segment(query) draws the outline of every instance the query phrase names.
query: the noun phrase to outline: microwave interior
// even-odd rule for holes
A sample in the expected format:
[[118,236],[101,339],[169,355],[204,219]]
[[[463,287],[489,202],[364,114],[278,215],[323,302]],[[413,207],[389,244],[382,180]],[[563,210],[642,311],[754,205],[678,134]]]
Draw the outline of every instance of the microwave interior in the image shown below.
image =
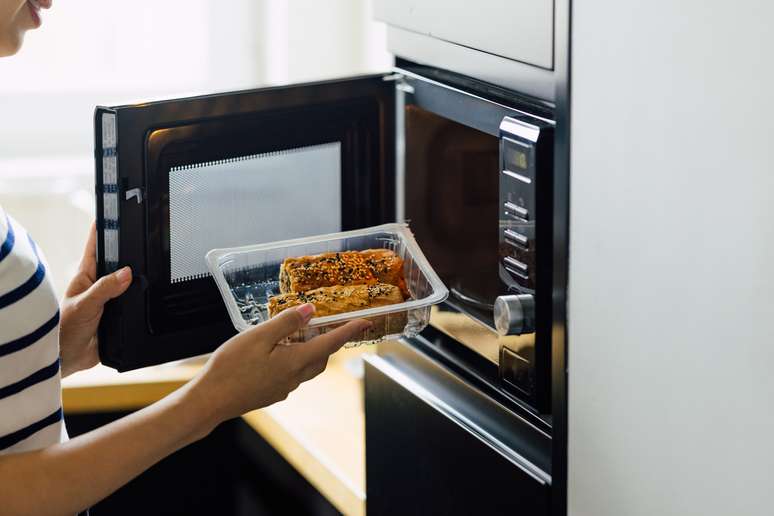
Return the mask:
[[[486,363],[516,393],[537,407],[541,381],[538,331],[519,336],[498,336],[492,319],[495,298],[522,290],[539,295],[534,272],[520,284],[503,269],[503,191],[502,171],[516,160],[509,138],[521,138],[502,130],[503,119],[516,120],[542,134],[542,141],[526,142],[533,147],[528,162],[545,160],[550,118],[529,116],[515,99],[489,99],[406,70],[396,75],[365,77],[160,102],[98,109],[95,118],[99,273],[104,274],[131,264],[135,278],[127,294],[109,303],[100,326],[100,351],[103,362],[120,371],[209,352],[234,332],[203,258],[208,250],[365,227],[401,219],[407,220],[424,252],[451,292],[448,302],[434,308],[427,337],[439,346],[462,347]],[[527,224],[522,232],[535,241],[535,228]],[[517,200],[534,211],[534,201],[519,196]],[[514,255],[527,265],[533,259]],[[548,181],[535,177],[533,185]]]

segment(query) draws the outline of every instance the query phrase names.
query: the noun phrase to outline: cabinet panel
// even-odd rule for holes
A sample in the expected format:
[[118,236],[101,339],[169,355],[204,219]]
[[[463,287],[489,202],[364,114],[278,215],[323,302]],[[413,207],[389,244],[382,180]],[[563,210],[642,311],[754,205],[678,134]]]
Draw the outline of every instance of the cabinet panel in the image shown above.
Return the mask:
[[366,411],[366,450],[367,508],[369,516],[404,514],[505,514],[530,516],[548,514],[550,488],[547,482],[530,474],[485,440],[486,428],[479,435],[456,419],[452,409],[448,412],[417,394],[417,389],[401,375],[391,374],[391,367],[380,367],[377,358],[366,363],[365,397]]
[[464,0],[376,0],[375,5],[376,18],[395,26],[486,52],[549,69],[553,69],[553,0],[480,0],[475,3],[475,9],[471,10],[471,2]]

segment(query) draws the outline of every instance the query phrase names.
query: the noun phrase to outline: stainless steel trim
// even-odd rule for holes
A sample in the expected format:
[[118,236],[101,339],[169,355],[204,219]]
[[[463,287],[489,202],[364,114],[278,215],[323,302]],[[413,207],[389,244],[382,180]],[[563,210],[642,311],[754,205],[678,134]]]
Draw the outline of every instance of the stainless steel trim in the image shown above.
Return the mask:
[[504,204],[505,209],[514,212],[518,216],[524,219],[524,220],[528,220],[529,214],[528,210],[509,201]]
[[527,184],[531,184],[532,183],[532,179],[528,177],[518,173],[507,169],[503,169],[502,173],[511,177]]
[[553,126],[556,123],[551,119],[541,117],[529,112],[524,111],[480,96],[467,91],[462,90],[453,86],[440,82],[434,80],[407,70],[395,67],[394,70],[395,73],[400,74],[411,80],[415,80],[450,91],[493,106],[496,106],[501,109],[510,111],[519,115],[527,117]]
[[523,138],[533,142],[538,140],[540,132],[539,128],[514,119],[509,117],[505,117],[500,124],[500,130],[505,133]]
[[399,82],[397,83],[396,84],[396,89],[403,92],[410,94],[413,94],[415,91],[414,87],[404,82]]
[[476,78],[553,103],[555,96],[554,72],[458,45],[390,25],[387,25],[388,47],[393,54],[418,63],[452,71],[457,73]]
[[476,422],[473,418],[457,409],[390,362],[377,355],[364,355],[363,360],[444,416],[462,428],[490,448],[499,454],[542,485],[549,485],[551,481],[551,476]]
[[394,76],[401,76],[396,81],[395,104],[395,213],[397,222],[405,222],[405,201],[406,197],[405,188],[405,156],[406,152],[405,139],[405,115],[406,95],[413,94],[413,88],[408,89],[402,86],[410,86],[404,83],[402,74],[395,73]]

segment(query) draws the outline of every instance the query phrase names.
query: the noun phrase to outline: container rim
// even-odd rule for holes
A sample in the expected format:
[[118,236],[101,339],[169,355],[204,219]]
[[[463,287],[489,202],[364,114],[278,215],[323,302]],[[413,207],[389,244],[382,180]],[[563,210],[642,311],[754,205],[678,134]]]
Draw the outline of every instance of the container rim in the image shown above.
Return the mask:
[[314,318],[309,321],[307,327],[312,328],[356,319],[365,318],[422,308],[443,302],[448,296],[448,290],[429,263],[414,237],[407,223],[390,223],[361,229],[266,243],[227,248],[212,249],[206,255],[206,261],[209,269],[214,278],[228,309],[233,324],[241,332],[254,326],[245,322],[240,313],[234,297],[228,288],[224,273],[220,267],[231,255],[268,250],[363,236],[381,232],[392,232],[400,237],[420,270],[432,287],[432,293],[420,299],[414,299],[400,303]]

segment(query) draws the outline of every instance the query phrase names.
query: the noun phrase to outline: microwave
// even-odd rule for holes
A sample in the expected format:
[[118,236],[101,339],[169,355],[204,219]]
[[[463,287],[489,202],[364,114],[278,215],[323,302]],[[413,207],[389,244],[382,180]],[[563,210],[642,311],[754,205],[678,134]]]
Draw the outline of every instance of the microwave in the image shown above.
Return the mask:
[[427,258],[451,291],[448,301],[432,309],[430,324],[420,337],[424,344],[440,348],[464,365],[474,363],[477,373],[538,413],[550,413],[553,156],[553,104],[458,74],[401,60],[391,73],[95,109],[95,151],[98,275],[106,275],[128,264],[135,276],[126,294],[107,303],[98,334],[101,362],[122,371],[210,352],[235,332],[204,259],[207,250],[355,229],[396,221],[408,222]]

